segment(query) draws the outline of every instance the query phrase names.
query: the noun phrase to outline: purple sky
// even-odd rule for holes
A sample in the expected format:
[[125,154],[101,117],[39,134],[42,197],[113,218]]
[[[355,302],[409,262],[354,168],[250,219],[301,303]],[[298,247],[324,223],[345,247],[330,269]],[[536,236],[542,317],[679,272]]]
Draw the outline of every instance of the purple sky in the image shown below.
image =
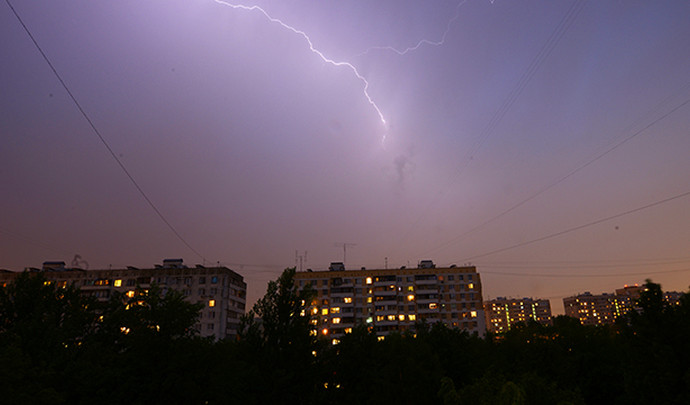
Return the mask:
[[[187,264],[220,262],[242,273],[249,286],[250,304],[265,292],[266,283],[295,262],[295,250],[308,251],[306,267],[320,269],[343,259],[342,242],[357,244],[346,251],[348,268],[395,266],[415,266],[418,260],[431,258],[439,265],[474,263],[482,274],[485,299],[500,296],[550,297],[555,312],[562,312],[562,297],[584,291],[603,292],[650,277],[669,290],[686,290],[690,284],[690,195],[534,243],[526,243],[690,192],[690,49],[690,1],[465,1],[251,1],[275,18],[307,34],[324,57],[351,64],[369,84],[368,93],[387,121],[385,126],[364,93],[364,84],[350,67],[329,64],[311,50],[304,37],[269,19],[258,10],[235,9],[210,0],[86,1],[12,1],[13,5],[79,103],[122,163],[166,219],[203,258],[184,245],[149,206],[80,113],[5,2],[0,7],[0,183],[3,190],[0,223],[0,267],[15,270],[81,255],[92,268],[150,266],[167,258],[184,258]],[[429,40],[403,55],[383,47],[408,48]]]

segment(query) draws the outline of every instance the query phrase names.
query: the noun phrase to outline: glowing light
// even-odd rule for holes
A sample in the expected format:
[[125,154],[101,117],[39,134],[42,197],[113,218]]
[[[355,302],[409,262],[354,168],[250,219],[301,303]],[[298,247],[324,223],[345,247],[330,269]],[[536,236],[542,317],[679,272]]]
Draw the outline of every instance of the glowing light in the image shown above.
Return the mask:
[[336,61],[325,56],[319,49],[315,48],[311,39],[306,33],[287,24],[281,20],[270,15],[264,9],[257,5],[249,6],[241,4],[235,4],[220,0],[214,0],[216,3],[230,7],[237,10],[254,11],[261,13],[269,22],[278,24],[284,28],[302,37],[307,43],[311,52],[317,55],[324,62],[336,67],[344,67],[350,69],[359,80],[364,84],[363,93],[368,102],[376,111],[382,124],[386,126],[386,120],[377,104],[373,100],[368,92],[369,84],[365,77],[361,75],[355,66],[348,62],[342,61]]
[[447,23],[446,28],[439,41],[433,41],[426,39],[421,39],[413,46],[400,50],[391,46],[377,46],[369,48],[360,55],[363,55],[375,50],[385,50],[394,52],[401,56],[403,56],[410,52],[417,50],[423,45],[438,46],[442,46],[445,42],[448,34],[453,23],[459,18],[460,14],[459,10],[461,6],[467,2],[467,0],[463,0],[457,4],[455,14]]

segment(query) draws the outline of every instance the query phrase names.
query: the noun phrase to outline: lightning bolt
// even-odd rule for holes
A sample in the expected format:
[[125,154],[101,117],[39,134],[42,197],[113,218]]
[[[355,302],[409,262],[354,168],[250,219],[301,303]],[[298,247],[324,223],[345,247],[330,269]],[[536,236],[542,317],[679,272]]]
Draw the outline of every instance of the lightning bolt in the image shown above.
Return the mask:
[[[238,10],[242,10],[250,12],[260,12],[266,19],[272,23],[278,24],[284,28],[302,37],[308,45],[311,52],[315,54],[324,62],[336,67],[344,67],[350,69],[354,74],[363,84],[363,93],[368,102],[374,109],[378,115],[380,120],[385,127],[386,120],[382,112],[369,93],[369,83],[364,76],[361,75],[355,66],[348,62],[342,61],[337,61],[329,58],[314,46],[310,37],[304,32],[286,23],[279,19],[272,16],[262,8],[256,5],[250,6],[230,3],[222,0],[213,0],[217,3]],[[385,134],[383,139],[385,142]]]
[[[466,0],[461,0],[455,8],[455,15],[448,22],[445,30],[440,40],[438,41],[434,41],[426,39],[421,39],[413,46],[401,50],[391,46],[378,46],[370,47],[359,55],[365,55],[372,51],[379,50],[385,50],[394,52],[401,56],[403,56],[410,52],[417,50],[423,45],[442,46],[445,42],[448,34],[452,25],[460,16],[460,7],[468,1]],[[494,0],[490,0],[492,4]]]

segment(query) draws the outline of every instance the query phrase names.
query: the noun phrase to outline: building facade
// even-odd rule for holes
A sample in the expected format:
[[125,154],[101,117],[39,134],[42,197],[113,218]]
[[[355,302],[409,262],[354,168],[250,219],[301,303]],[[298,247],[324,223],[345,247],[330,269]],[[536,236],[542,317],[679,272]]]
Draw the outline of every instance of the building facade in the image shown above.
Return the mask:
[[549,300],[545,299],[521,298],[512,298],[498,297],[495,299],[484,302],[484,309],[486,320],[487,330],[494,333],[501,333],[509,330],[518,323],[532,320],[543,325],[552,325],[552,314]]
[[563,299],[565,315],[571,317],[578,319],[582,325],[596,325],[613,324],[617,318],[626,314],[630,308],[630,297],[618,297],[613,294],[606,293],[594,295],[589,292],[584,293],[569,297]]
[[458,267],[436,268],[431,261],[422,261],[417,269],[374,269],[346,270],[342,263],[332,263],[329,270],[297,272],[294,279],[301,289],[309,285],[316,291],[316,297],[310,307],[313,328],[312,333],[330,337],[335,341],[344,334],[351,332],[353,328],[361,324],[367,325],[381,338],[393,332],[403,332],[414,329],[416,322],[423,321],[429,323],[442,322],[452,328],[457,328],[483,336],[485,332],[485,321],[482,304],[482,292],[480,276],[475,267]]
[[[645,287],[637,284],[633,285],[626,285],[622,288],[615,290],[615,294],[605,293],[597,295],[593,295],[588,292],[574,296],[563,298],[566,315],[572,317],[579,319],[583,325],[594,325],[613,324],[617,318],[624,316],[632,310],[640,311],[636,303]],[[664,292],[664,298],[669,305],[678,305],[680,298],[683,294],[678,292]]]
[[[94,297],[100,301],[107,301],[116,291],[133,297],[135,288],[149,289],[154,284],[158,285],[164,293],[170,290],[180,291],[188,302],[204,304],[196,326],[201,336],[219,339],[236,337],[240,318],[245,313],[246,301],[246,284],[241,275],[226,267],[207,267],[199,265],[190,268],[184,265],[182,259],[165,259],[162,265],[156,265],[152,268],[142,269],[130,266],[124,269],[90,270],[75,268],[66,268],[64,262],[45,262],[42,269],[28,268],[24,271],[42,272],[48,280],[59,286],[73,285],[81,290],[83,294]],[[1,272],[0,277],[0,285],[10,282],[20,273],[14,272]]]

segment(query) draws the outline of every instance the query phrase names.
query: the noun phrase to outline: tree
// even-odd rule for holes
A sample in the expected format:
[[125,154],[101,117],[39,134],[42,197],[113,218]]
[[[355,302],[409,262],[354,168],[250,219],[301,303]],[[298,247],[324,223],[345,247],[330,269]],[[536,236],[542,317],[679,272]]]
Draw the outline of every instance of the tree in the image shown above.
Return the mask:
[[72,286],[56,287],[54,283],[46,279],[42,273],[33,273],[23,272],[11,284],[0,289],[0,335],[5,343],[9,341],[17,342],[24,353],[34,361],[59,358],[75,349],[93,329],[96,317],[94,301],[87,297],[82,296],[79,290]]
[[626,389],[629,401],[643,403],[655,402],[666,403],[688,403],[690,396],[690,313],[688,293],[684,294],[678,307],[671,306],[664,300],[661,286],[647,279],[637,304],[639,311],[631,311],[626,335],[627,351],[636,355],[628,358],[625,365]]
[[266,293],[241,320],[239,334],[239,344],[246,363],[255,365],[247,371],[255,377],[251,384],[240,388],[245,392],[239,402],[268,403],[303,403],[306,396],[313,392],[316,379],[316,360],[312,353],[316,348],[316,338],[310,334],[310,314],[308,310],[315,293],[309,285],[303,289],[298,288],[294,281],[295,267],[286,269],[276,281],[269,282]]
[[0,288],[0,380],[0,388],[5,403],[64,403],[62,371],[83,352],[83,344],[94,331],[96,317],[95,302],[90,298],[82,296],[79,290],[71,286],[59,287],[45,278],[44,274],[23,272],[9,285]]

